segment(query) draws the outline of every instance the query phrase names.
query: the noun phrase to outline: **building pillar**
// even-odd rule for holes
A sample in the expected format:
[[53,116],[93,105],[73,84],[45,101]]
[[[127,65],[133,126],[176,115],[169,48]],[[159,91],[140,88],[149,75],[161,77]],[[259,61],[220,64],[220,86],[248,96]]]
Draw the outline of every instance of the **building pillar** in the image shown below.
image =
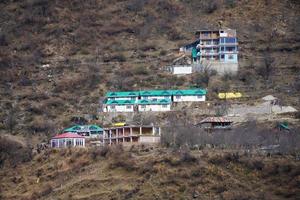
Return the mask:
[[155,135],[155,128],[156,127],[152,126],[152,135]]
[[73,138],[73,147],[77,146],[76,145],[76,140],[77,139]]
[[133,142],[132,137],[133,133],[132,135],[132,127],[130,127],[130,142],[132,143]]
[[161,136],[161,129],[162,128],[158,127],[159,132],[159,136]]
[[123,126],[122,130],[123,140],[123,144],[125,141],[125,128]]
[[109,142],[110,146],[112,143],[111,136],[112,138],[111,129],[109,129],[109,130]]
[[139,130],[141,136],[142,134],[142,126],[140,126],[140,132]]

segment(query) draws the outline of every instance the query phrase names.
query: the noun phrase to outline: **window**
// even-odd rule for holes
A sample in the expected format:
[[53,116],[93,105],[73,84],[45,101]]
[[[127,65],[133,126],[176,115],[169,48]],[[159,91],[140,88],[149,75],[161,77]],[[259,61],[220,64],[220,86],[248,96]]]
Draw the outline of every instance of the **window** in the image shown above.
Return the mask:
[[201,99],[203,97],[199,95],[198,94],[197,99]]
[[181,99],[181,96],[177,96],[174,98],[178,99]]
[[163,104],[162,107],[163,108],[167,108],[167,104]]
[[111,105],[111,107],[110,105],[111,109],[115,109],[115,105]]
[[234,58],[233,55],[229,55],[228,58],[229,59],[233,59]]
[[146,107],[146,105],[141,105],[141,108],[145,109]]
[[235,43],[236,39],[235,41],[235,38],[231,38],[227,37],[229,38],[225,38],[225,42],[228,43]]
[[221,56],[221,59],[224,59],[225,57],[223,53]]
[[224,47],[221,47],[221,51],[224,51]]
[[126,108],[127,109],[131,109],[133,107],[131,105],[127,105]]
[[112,97],[109,99],[114,100],[115,100],[115,97]]
[[131,100],[135,100],[135,97],[131,97]]
[[235,49],[235,47],[227,47],[227,51],[229,52],[233,52]]

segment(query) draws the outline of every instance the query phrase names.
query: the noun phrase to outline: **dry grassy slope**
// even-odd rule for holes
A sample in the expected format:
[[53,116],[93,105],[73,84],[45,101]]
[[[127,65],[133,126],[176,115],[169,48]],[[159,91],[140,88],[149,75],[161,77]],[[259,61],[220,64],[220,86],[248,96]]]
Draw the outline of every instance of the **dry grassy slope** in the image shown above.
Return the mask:
[[210,151],[210,153],[200,152],[186,153],[180,152],[172,153],[168,150],[160,149],[135,148],[123,151],[118,147],[113,149],[48,151],[36,156],[32,162],[17,167],[13,170],[6,168],[0,171],[1,183],[1,194],[3,199],[82,199],[184,199],[292,199],[296,199],[299,194],[299,164],[289,157],[276,157],[270,158],[255,156],[249,157]]
[[[0,2],[1,16],[0,42],[1,108],[0,116],[2,130],[7,132],[7,122],[11,113],[18,125],[13,127],[14,133],[43,134],[51,134],[69,124],[71,116],[88,113],[97,114],[98,98],[108,89],[127,90],[131,89],[152,88],[187,87],[191,85],[190,78],[176,78],[160,71],[159,68],[169,63],[177,54],[170,49],[176,49],[181,45],[192,40],[194,30],[201,28],[218,28],[218,24],[237,29],[240,44],[241,80],[228,80],[229,86],[240,85],[256,85],[256,89],[248,91],[251,95],[269,93],[276,89],[280,96],[288,95],[292,97],[285,100],[298,106],[298,98],[294,83],[296,78],[299,74],[299,3],[290,0],[278,1],[272,0],[236,1],[235,6],[219,1],[169,1],[155,0],[145,1],[133,0],[129,1],[103,0],[48,1],[44,0],[10,1]],[[266,88],[263,78],[255,72],[258,67],[262,66],[263,54],[269,45],[268,53],[275,57],[274,65],[276,69],[272,76],[271,89]],[[216,81],[210,83],[208,87],[212,89],[216,85],[224,85],[219,77],[215,77]],[[41,64],[50,64],[50,68],[41,68]],[[275,37],[270,40],[271,33]],[[289,87],[290,91],[281,86]],[[282,73],[282,69],[289,69]]]

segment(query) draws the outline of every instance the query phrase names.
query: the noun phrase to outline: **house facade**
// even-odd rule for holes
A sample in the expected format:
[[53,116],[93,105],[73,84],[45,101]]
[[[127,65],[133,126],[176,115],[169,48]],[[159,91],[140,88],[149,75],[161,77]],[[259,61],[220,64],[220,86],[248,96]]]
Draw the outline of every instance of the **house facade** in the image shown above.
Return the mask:
[[155,100],[153,101],[158,100],[167,99],[171,99],[172,95],[172,91],[168,90],[149,90],[145,91],[140,91],[140,96],[141,100]]
[[173,101],[176,102],[194,102],[205,101],[206,99],[206,90],[198,89],[193,89],[189,90],[177,90],[173,91]]
[[208,68],[216,71],[220,74],[232,73],[236,73],[238,70],[238,42],[237,37],[236,30],[230,29],[222,29],[218,30],[199,30],[195,32],[196,39],[195,41],[180,48],[180,51],[185,52],[191,55],[192,61],[195,64],[199,65],[199,67],[203,69]]
[[52,139],[51,138],[50,144],[52,148],[59,148],[76,147],[85,147],[85,137],[77,134],[75,133],[65,133],[54,136]]
[[134,112],[135,107],[136,103],[136,100],[107,100],[104,105],[103,108],[103,112]]
[[150,100],[143,99],[138,101],[138,111],[142,112],[149,111],[170,111],[171,109],[171,99],[167,98],[166,99]]
[[[103,112],[133,112],[138,111],[142,112],[149,111],[170,111],[172,106],[172,102],[200,102],[206,100],[206,90],[200,89],[191,89],[187,90],[156,90],[125,92],[117,92],[113,95],[107,93],[108,98],[103,102]],[[113,101],[110,96],[114,96],[119,93],[123,93],[121,98],[125,98],[128,100],[120,100],[115,98]],[[135,94],[134,99],[130,100],[133,94]],[[131,93],[130,96],[123,96],[125,95]]]
[[208,117],[199,122],[199,126],[203,128],[208,130],[219,129],[230,129],[232,128],[233,120],[229,119],[230,118],[220,117]]
[[160,127],[151,126],[145,126],[131,125],[129,126],[118,127],[114,127],[103,129],[105,130],[104,137],[104,143],[109,145],[123,143],[123,144],[142,143],[151,144],[160,142],[161,131]]
[[111,101],[114,100],[128,100],[136,102],[138,100],[139,92],[133,91],[128,91],[124,92],[108,92],[105,97],[108,101],[111,100]]

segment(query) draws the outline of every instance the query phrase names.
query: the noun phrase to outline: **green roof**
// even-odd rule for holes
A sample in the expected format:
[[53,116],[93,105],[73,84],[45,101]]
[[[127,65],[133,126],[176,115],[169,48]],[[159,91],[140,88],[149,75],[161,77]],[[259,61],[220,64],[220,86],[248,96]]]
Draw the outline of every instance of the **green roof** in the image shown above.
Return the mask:
[[[106,95],[107,98],[122,97],[129,97],[148,96],[163,96],[182,95],[204,95],[208,92],[207,91],[203,89],[195,88],[196,89],[182,90],[153,90],[135,91],[117,92],[108,92]],[[131,104],[131,102],[122,102],[124,100],[117,100],[121,102],[118,103],[116,101],[116,104],[123,103],[127,104]],[[111,104],[111,102],[107,101],[103,103],[110,104]]]
[[96,125],[77,125],[64,129],[64,132],[73,132],[88,131],[103,131],[103,130],[100,126]]
[[170,90],[148,90],[146,91],[140,91],[140,96],[170,96],[172,95],[172,91]]
[[151,105],[155,104],[155,105],[170,104],[171,102],[171,100],[169,99],[151,100],[147,100],[143,99],[144,100],[139,100],[138,103],[140,105],[148,105],[152,104]]
[[109,100],[104,104],[111,105],[124,105],[131,104],[135,104],[135,100]]
[[115,97],[135,97],[139,96],[139,92],[137,91],[127,91],[123,92],[108,92],[106,93],[106,97],[110,98]]
[[188,95],[204,95],[208,92],[206,90],[200,89],[192,89],[188,90],[173,90],[173,95],[176,95],[174,96],[179,95],[183,96]]

